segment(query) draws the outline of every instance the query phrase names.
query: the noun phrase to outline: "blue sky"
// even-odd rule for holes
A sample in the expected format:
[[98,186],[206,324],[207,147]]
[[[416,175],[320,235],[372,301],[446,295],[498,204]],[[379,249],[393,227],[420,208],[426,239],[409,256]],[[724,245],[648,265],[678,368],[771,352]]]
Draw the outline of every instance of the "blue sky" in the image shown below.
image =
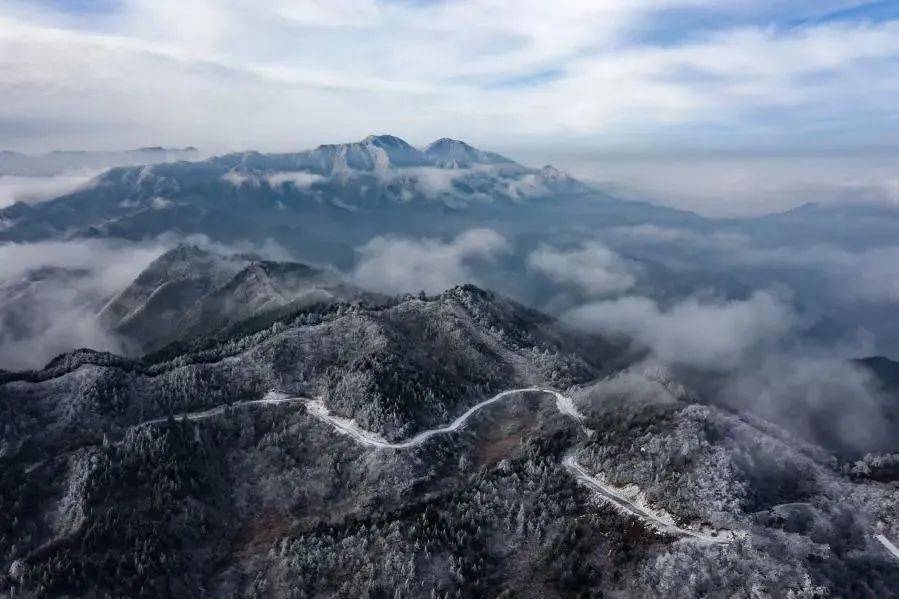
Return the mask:
[[35,152],[55,148],[118,148],[152,144],[197,146],[211,152],[239,149],[285,150],[360,138],[372,132],[391,132],[419,145],[441,136],[461,137],[478,145],[523,155],[712,154],[883,152],[899,145],[899,2],[744,0],[706,2],[699,0],[517,0],[416,1],[340,0],[0,0],[0,73],[5,99],[0,105],[0,137],[8,148]]

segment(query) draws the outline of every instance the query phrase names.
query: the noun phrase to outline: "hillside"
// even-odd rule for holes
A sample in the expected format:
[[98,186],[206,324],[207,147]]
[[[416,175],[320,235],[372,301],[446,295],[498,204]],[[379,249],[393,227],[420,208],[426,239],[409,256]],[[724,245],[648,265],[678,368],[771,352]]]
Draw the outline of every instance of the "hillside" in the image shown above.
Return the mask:
[[[664,375],[627,370],[621,348],[564,330],[551,319],[490,292],[464,285],[430,298],[399,298],[377,306],[361,301],[320,305],[182,344],[136,360],[87,351],[62,356],[40,371],[3,374],[0,397],[2,423],[0,504],[7,515],[0,533],[0,588],[27,596],[83,595],[170,596],[380,596],[398,589],[407,596],[574,596],[586,589],[610,594],[687,596],[714,590],[755,588],[775,596],[832,591],[839,595],[888,596],[899,580],[895,564],[870,535],[875,529],[896,537],[896,490],[842,473],[820,449],[795,444],[773,428],[693,405],[690,395]],[[568,392],[585,418],[582,425],[540,394],[520,393],[476,412],[457,432],[439,435],[409,450],[371,450],[313,414],[309,399],[319,400],[331,415],[382,438],[399,441],[449,422],[480,401],[503,390],[544,386]],[[657,531],[650,521],[615,508],[577,480],[564,465],[567,455],[617,486],[638,485],[652,509],[665,510],[682,526],[713,527],[739,533],[732,542],[710,545]]]

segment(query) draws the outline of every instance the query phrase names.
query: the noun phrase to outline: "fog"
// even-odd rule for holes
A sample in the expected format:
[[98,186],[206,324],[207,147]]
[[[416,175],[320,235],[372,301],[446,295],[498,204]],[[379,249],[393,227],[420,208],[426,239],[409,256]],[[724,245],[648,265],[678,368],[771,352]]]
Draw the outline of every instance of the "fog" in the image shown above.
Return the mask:
[[100,171],[79,171],[50,176],[0,176],[0,208],[19,202],[32,203],[46,200],[61,196],[83,188],[89,184]]
[[201,235],[186,236],[166,235],[138,243],[121,240],[81,240],[12,244],[0,244],[0,369],[17,370],[40,368],[57,355],[81,347],[121,353],[126,349],[122,342],[103,328],[96,317],[106,303],[125,288],[156,258],[179,243],[190,243],[222,254],[251,253],[274,259],[286,259],[290,256],[283,248],[270,241],[259,244],[248,242],[225,245],[213,242]]
[[[344,272],[347,281],[372,291],[393,294],[425,292],[431,296],[457,284],[471,283],[500,292],[558,318],[562,325],[589,334],[626,341],[641,359],[683,378],[702,399],[759,415],[797,435],[848,455],[896,448],[883,424],[893,404],[869,371],[848,360],[880,353],[897,337],[890,317],[899,301],[894,275],[899,271],[899,246],[881,245],[860,249],[837,244],[821,245],[798,236],[788,245],[770,245],[755,233],[714,221],[711,228],[650,224],[592,226],[588,223],[551,224],[546,234],[535,236],[539,223],[526,223],[523,230],[502,230],[475,226],[445,235],[379,235],[355,247],[356,262]],[[98,326],[94,317],[108,299],[126,287],[156,256],[186,238],[170,235],[139,242],[88,240],[0,245],[0,288],[4,326],[0,343],[0,369],[38,368],[59,353],[82,346],[121,352],[121,344]],[[252,252],[279,260],[304,260],[272,242],[217,243],[201,235],[185,239],[220,253]]]
[[754,216],[785,211],[807,203],[842,203],[877,202],[899,206],[899,176],[896,169],[899,155],[896,151],[861,148],[855,151],[837,150],[818,152],[811,150],[743,151],[685,150],[668,146],[615,151],[599,149],[542,148],[538,150],[510,148],[507,154],[525,163],[540,164],[548,162],[621,198],[644,200],[713,217],[731,217]]
[[471,268],[477,263],[492,262],[500,255],[511,250],[507,241],[501,234],[489,229],[471,229],[446,242],[431,238],[415,239],[396,237],[376,237],[360,248],[360,260],[351,276],[356,283],[367,289],[393,294],[422,291],[433,295],[457,284],[479,281]]

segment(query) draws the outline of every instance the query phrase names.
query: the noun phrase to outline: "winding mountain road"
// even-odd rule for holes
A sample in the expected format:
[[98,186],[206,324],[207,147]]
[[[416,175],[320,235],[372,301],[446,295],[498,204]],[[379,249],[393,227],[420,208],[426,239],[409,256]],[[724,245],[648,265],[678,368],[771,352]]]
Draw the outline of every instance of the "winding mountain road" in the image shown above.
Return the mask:
[[[581,423],[584,417],[578,411],[572,399],[555,390],[538,387],[530,387],[504,391],[473,406],[448,425],[420,432],[407,441],[389,442],[376,434],[361,428],[352,420],[332,415],[321,400],[311,400],[305,405],[310,414],[333,427],[337,432],[351,437],[358,443],[378,449],[405,450],[419,446],[434,436],[453,433],[462,427],[469,418],[484,408],[503,399],[528,393],[540,393],[552,395],[559,412]],[[725,531],[718,535],[705,534],[701,532],[680,527],[625,496],[620,492],[592,476],[579,464],[571,454],[563,459],[562,464],[579,482],[616,507],[646,522],[656,529],[669,534],[712,544],[727,544],[733,541],[733,535]],[[583,432],[591,436],[594,431],[581,424]]]
[[363,444],[382,449],[391,449],[398,450],[409,449],[420,445],[432,437],[454,432],[461,428],[469,418],[482,409],[507,397],[529,393],[542,393],[554,395],[556,401],[556,405],[559,411],[580,421],[583,417],[576,409],[572,401],[560,393],[553,390],[537,387],[531,387],[504,391],[473,406],[447,426],[420,432],[407,441],[392,443],[373,433],[360,428],[353,420],[347,419],[332,415],[320,400],[313,400],[307,403],[307,408],[312,415],[329,424],[339,432],[352,437],[357,441]]
[[[503,391],[471,407],[448,425],[423,431],[403,442],[391,442],[372,432],[363,429],[353,420],[331,414],[321,400],[302,397],[292,397],[278,392],[269,392],[261,399],[224,405],[201,411],[180,414],[173,418],[194,421],[203,420],[218,416],[230,409],[300,403],[304,404],[309,414],[332,427],[337,432],[348,436],[360,444],[378,449],[407,450],[421,445],[431,438],[440,435],[450,434],[458,430],[474,415],[484,408],[504,399],[529,393],[540,393],[552,396],[558,411],[579,423],[585,434],[592,435],[596,432],[583,425],[584,416],[578,411],[572,399],[555,390],[541,387],[528,387]],[[641,505],[587,472],[576,460],[573,455],[567,455],[561,463],[580,483],[593,491],[603,500],[647,523],[654,528],[671,535],[713,544],[726,544],[732,542],[734,535],[725,531],[718,536],[680,527],[664,517]],[[135,426],[146,426],[166,422],[169,418],[163,417],[142,422]],[[885,537],[877,539],[899,558],[896,548]]]
[[875,537],[886,549],[890,553],[896,558],[899,559],[899,548],[888,539],[885,535],[881,534],[876,534]]
[[[268,405],[275,405],[295,403],[304,403],[312,401],[308,398],[300,397],[290,397],[284,394],[273,392],[269,392],[261,399],[223,405],[201,411],[180,414],[172,417],[177,420],[186,419],[192,421],[202,420],[214,417],[222,414],[229,409],[237,409],[245,407]],[[135,426],[139,427],[162,423],[167,421],[169,417],[162,417],[139,423]]]

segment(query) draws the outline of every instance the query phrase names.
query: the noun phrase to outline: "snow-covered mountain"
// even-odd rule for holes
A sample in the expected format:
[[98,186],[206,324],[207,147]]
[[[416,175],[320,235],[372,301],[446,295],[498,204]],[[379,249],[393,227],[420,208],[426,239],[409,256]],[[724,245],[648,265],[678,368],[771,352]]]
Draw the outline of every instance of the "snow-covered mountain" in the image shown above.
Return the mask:
[[334,193],[343,197],[333,205],[349,210],[370,208],[395,203],[436,203],[458,208],[472,204],[509,200],[513,201],[586,191],[586,186],[550,167],[530,169],[500,155],[476,149],[464,142],[444,138],[431,143],[423,151],[392,135],[368,136],[360,142],[322,146],[310,151],[288,154],[268,154],[250,153],[232,154],[213,159],[209,163],[227,170],[222,176],[236,186],[268,187],[282,191],[303,192],[326,203]]
[[468,168],[474,165],[503,164],[514,164],[511,160],[495,153],[479,150],[462,141],[446,138],[442,138],[431,143],[425,148],[424,153],[435,163],[444,168]]
[[[394,298],[382,304],[336,301],[250,323],[238,330],[134,359],[82,349],[59,357],[39,371],[0,372],[0,590],[4,596],[341,597],[569,597],[584,593],[617,597],[892,597],[899,586],[899,568],[881,539],[898,539],[895,454],[883,454],[848,463],[764,421],[701,402],[667,373],[633,367],[623,349],[598,336],[584,336],[499,295],[468,285],[433,296]],[[155,282],[192,275],[211,280],[236,268],[185,246],[151,268],[123,308],[133,308]],[[441,431],[406,449],[371,447],[358,438],[400,442]],[[533,388],[555,389],[568,401],[562,414],[557,401]],[[485,400],[509,389],[516,392],[488,406]],[[242,280],[260,277],[258,263]],[[467,417],[457,429],[446,425]]]
[[178,162],[111,169],[80,190],[57,199],[31,205],[17,204],[0,211],[0,241],[22,241],[74,235],[128,237],[151,235],[177,228],[225,226],[231,228],[249,227],[251,222],[269,222],[287,225],[299,214],[327,213],[332,220],[360,212],[380,212],[403,208],[464,210],[474,206],[505,206],[587,192],[587,186],[553,169],[531,169],[492,153],[478,150],[460,141],[438,140],[422,151],[396,137],[380,134],[354,143],[323,145],[308,151],[284,154],[234,153],[198,162]]
[[298,263],[268,261],[252,255],[224,255],[189,245],[180,245],[157,258],[125,289],[109,301],[99,314],[99,320],[111,333],[123,339],[133,352],[153,351],[173,342],[208,335],[250,318],[261,316],[285,309],[298,309],[321,303],[349,300],[362,294],[361,290],[345,282],[335,273]]

